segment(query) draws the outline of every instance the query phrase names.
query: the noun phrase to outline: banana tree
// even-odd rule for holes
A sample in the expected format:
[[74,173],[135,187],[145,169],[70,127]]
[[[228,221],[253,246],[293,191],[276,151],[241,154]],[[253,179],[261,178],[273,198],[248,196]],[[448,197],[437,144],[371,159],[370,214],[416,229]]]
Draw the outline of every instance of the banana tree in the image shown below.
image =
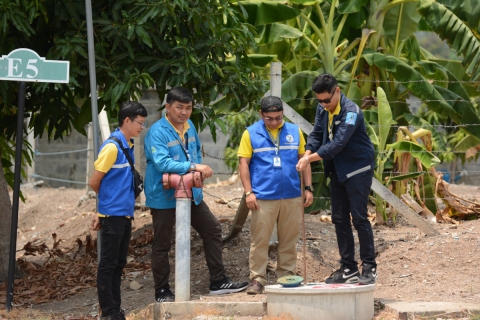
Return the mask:
[[[428,169],[440,163],[440,159],[431,153],[432,149],[431,139],[427,139],[431,134],[428,130],[422,129],[416,131],[412,133],[405,127],[400,127],[396,135],[398,140],[391,144],[387,144],[387,141],[394,132],[394,126],[395,122],[392,116],[392,112],[385,93],[381,87],[377,87],[378,106],[365,112],[368,133],[375,147],[377,161],[374,175],[377,180],[382,181],[388,185],[393,181],[400,181],[409,180],[416,178],[420,181],[417,184],[422,190],[416,193],[424,196],[420,198],[428,201],[434,198],[434,189],[435,183],[426,178],[427,182],[425,184],[421,177],[425,171],[422,168]],[[381,223],[390,219],[395,220],[395,214],[388,215],[385,202],[379,195],[375,195],[375,201],[377,212],[377,221]],[[407,184],[404,182],[393,187],[395,193],[399,196],[404,193],[406,188],[401,188]],[[429,201],[427,207],[434,212],[436,212],[436,205],[434,208]],[[411,170],[411,159],[414,159],[415,166],[414,170]],[[423,139],[423,144],[418,143],[416,139]],[[385,174],[385,168],[391,172],[389,175]],[[394,158],[393,163],[390,159],[393,152]],[[398,175],[398,172],[406,174]],[[409,171],[416,171],[414,174]]]
[[[372,96],[378,86],[382,86],[392,106],[393,118],[401,124],[407,124],[403,116],[410,113],[405,98],[411,93],[425,101],[428,108],[449,119],[453,113],[455,123],[464,125],[469,134],[480,139],[480,128],[469,124],[478,124],[480,119],[471,105],[466,87],[450,69],[439,62],[429,60],[433,56],[420,47],[414,33],[418,28],[421,18],[440,29],[443,22],[435,20],[439,10],[425,9],[432,0],[291,0],[287,2],[273,1],[250,0],[234,2],[248,14],[248,22],[254,25],[258,31],[256,54],[275,54],[277,60],[283,62],[286,80],[292,78],[291,83],[284,83],[282,93],[283,99],[302,114],[313,105],[310,88],[314,76],[325,71],[339,78],[341,89],[352,99],[359,102],[365,97]],[[480,52],[475,34],[463,28],[449,27],[447,35],[466,34],[463,38],[471,45],[461,47],[470,58],[464,63],[471,62],[466,71],[477,71],[480,59],[472,53]],[[443,8],[442,13],[457,26],[464,16],[472,21],[472,16],[459,11],[464,7],[454,6],[460,16],[436,3],[433,7]],[[305,116],[312,119],[313,115],[307,111]]]
[[[392,119],[402,126],[408,124],[406,117],[411,114],[405,99],[411,94],[420,98],[428,110],[438,115],[439,122],[449,118],[462,127],[466,134],[475,138],[480,139],[480,118],[469,100],[472,94],[471,85],[463,83],[459,75],[451,71],[453,63],[435,60],[433,55],[420,46],[415,35],[421,21],[425,21],[439,33],[444,32],[447,36],[460,35],[469,42],[457,48],[470,55],[464,62],[469,71],[477,72],[479,62],[474,53],[479,51],[477,47],[478,40],[475,35],[458,24],[466,18],[467,25],[474,25],[473,15],[463,12],[469,7],[474,8],[472,0],[465,0],[466,6],[439,7],[441,2],[448,3],[452,1],[439,0],[435,3],[429,0],[333,0],[329,1],[291,0],[286,2],[250,0],[235,2],[248,13],[248,22],[256,26],[258,33],[256,54],[277,54],[276,59],[283,63],[285,79],[282,88],[282,98],[306,118],[313,121],[312,95],[310,89],[313,78],[320,73],[327,72],[336,76],[342,89],[352,100],[360,102],[363,98],[375,95],[380,86],[391,106]],[[385,142],[395,142],[395,136],[391,130]],[[447,146],[440,136],[434,135],[434,139],[441,139],[435,146]],[[452,24],[446,25],[439,15],[440,11]],[[426,9],[430,3],[435,10]],[[382,159],[387,163],[392,160]]]

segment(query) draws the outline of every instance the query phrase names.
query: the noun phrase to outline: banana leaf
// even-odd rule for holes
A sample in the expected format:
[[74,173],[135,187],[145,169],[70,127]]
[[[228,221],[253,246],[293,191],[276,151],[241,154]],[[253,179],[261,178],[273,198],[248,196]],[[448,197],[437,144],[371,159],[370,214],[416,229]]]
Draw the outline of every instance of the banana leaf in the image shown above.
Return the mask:
[[324,173],[323,163],[320,161],[311,163],[312,175],[312,184],[314,187],[314,192],[313,194],[314,198],[314,202],[310,206],[305,208],[305,213],[318,213],[319,209],[320,210],[330,209],[330,188]]
[[294,18],[300,14],[300,10],[286,5],[276,1],[260,1],[251,0],[247,1],[239,1],[236,3],[232,3],[235,5],[239,5],[244,8],[248,14],[247,23],[257,26],[271,24],[271,23],[285,21]]
[[423,166],[424,166],[428,169],[437,165],[441,162],[439,158],[434,155],[430,152],[426,151],[423,147],[413,142],[407,141],[400,141],[392,144],[388,144],[386,149],[393,149],[398,151],[407,152],[411,153],[415,158],[419,159]]
[[[374,65],[391,73],[396,80],[401,82],[416,96],[423,100],[428,100],[427,107],[431,110],[437,113],[443,117],[449,117],[458,124],[480,124],[480,119],[476,114],[470,103],[459,101],[456,100],[463,100],[460,96],[449,90],[431,84],[415,69],[402,61],[392,56],[388,56],[378,53],[371,53],[363,55],[368,64],[372,66]],[[466,126],[465,130],[480,139],[480,126]],[[455,100],[450,105],[446,100]]]
[[344,14],[354,13],[359,12],[362,8],[370,2],[370,0],[339,0],[338,11],[339,13]]
[[318,76],[318,72],[312,71],[303,71],[295,74],[290,77],[282,83],[282,99],[287,103],[297,98],[302,98],[311,90],[311,86],[315,77]]
[[256,43],[260,45],[280,41],[286,39],[296,39],[302,37],[303,33],[299,30],[293,27],[289,26],[285,24],[275,23],[264,25],[265,26],[259,26],[257,29],[260,36],[258,42]]
[[480,145],[480,140],[476,138],[473,136],[469,135],[461,140],[455,147],[455,150],[460,152],[464,152],[473,147]]
[[429,60],[438,64],[445,68],[450,72],[451,72],[456,79],[463,80],[462,86],[467,93],[469,97],[473,97],[480,96],[480,92],[477,91],[477,86],[473,83],[469,83],[469,77],[466,72],[466,69],[462,65],[461,61],[457,60],[438,59],[434,57]]
[[[399,38],[400,41],[404,40],[410,37],[417,29],[418,22],[420,21],[421,17],[416,8],[416,4],[412,2],[410,3],[403,3],[403,6],[399,5],[394,6],[386,12],[383,27],[385,31],[385,35],[392,40],[397,37],[397,31],[400,31]],[[402,12],[400,19],[399,18],[400,12]],[[396,27],[400,25],[399,29]]]
[[389,179],[393,181],[400,181],[408,179],[414,179],[424,174],[425,173],[419,172],[413,172],[415,173],[411,173],[400,175],[394,176],[390,176]]
[[[417,7],[418,11],[433,30],[443,39],[447,41],[451,48],[463,55],[463,60],[462,64],[467,67],[467,73],[471,75],[471,80],[476,81],[480,79],[480,40],[464,21],[447,7],[433,0],[419,0]],[[478,0],[464,0],[462,1],[446,1],[451,5],[457,3],[451,7],[458,11],[461,11],[463,15],[467,17],[466,21],[469,22],[477,21],[471,28],[477,28],[476,32],[478,32]],[[472,8],[471,12],[466,12],[469,11],[461,8]]]
[[423,187],[422,185],[420,189],[422,194],[423,195],[425,196],[424,202],[426,206],[431,212],[435,214],[438,211],[435,195],[436,178],[434,174],[430,172],[427,172],[423,177]]
[[377,87],[378,111],[378,136],[379,140],[378,149],[379,153],[383,153],[393,122],[392,114],[391,109],[384,91],[381,87]]
[[437,149],[442,151],[446,151],[447,148],[445,144],[441,134],[438,133],[438,132],[430,123],[419,117],[411,114],[405,113],[407,114],[404,114],[405,119],[407,120],[409,124],[415,127],[422,128],[429,130],[431,133],[437,146]]

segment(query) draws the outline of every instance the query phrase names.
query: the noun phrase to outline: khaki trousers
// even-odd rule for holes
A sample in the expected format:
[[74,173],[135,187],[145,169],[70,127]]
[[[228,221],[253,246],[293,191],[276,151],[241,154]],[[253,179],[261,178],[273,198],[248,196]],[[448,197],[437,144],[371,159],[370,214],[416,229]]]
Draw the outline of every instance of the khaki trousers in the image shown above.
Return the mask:
[[300,232],[301,216],[303,213],[303,206],[301,197],[296,198],[276,200],[257,200],[260,207],[258,210],[252,210],[251,229],[251,242],[249,259],[250,271],[250,280],[256,280],[265,286],[267,284],[266,271],[268,260],[269,241],[276,222],[277,224],[278,246],[278,251],[276,273],[278,278],[287,275],[296,274],[296,245]]

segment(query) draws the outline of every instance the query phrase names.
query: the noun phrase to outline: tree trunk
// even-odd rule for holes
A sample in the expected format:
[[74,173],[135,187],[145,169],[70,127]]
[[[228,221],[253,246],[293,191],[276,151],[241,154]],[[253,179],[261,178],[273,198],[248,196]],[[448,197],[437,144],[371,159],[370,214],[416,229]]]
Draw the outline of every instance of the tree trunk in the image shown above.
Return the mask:
[[[12,206],[8,190],[8,186],[4,176],[2,162],[0,161],[0,222],[1,220],[0,227],[0,282],[6,282],[8,278],[9,250],[10,242],[11,220]],[[0,150],[0,158],[1,160],[1,148]]]

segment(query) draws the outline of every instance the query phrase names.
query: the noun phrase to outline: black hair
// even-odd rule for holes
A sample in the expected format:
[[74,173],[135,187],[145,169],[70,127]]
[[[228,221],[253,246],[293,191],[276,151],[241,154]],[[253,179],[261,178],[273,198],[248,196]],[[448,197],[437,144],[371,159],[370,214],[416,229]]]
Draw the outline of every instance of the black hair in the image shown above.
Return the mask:
[[337,81],[333,75],[329,74],[322,74],[318,76],[317,76],[313,82],[312,85],[312,89],[315,93],[320,94],[325,92],[332,93],[333,90],[338,86]]
[[118,117],[119,127],[121,127],[122,126],[124,121],[127,117],[131,119],[132,121],[136,119],[137,116],[147,117],[147,111],[145,107],[141,104],[139,102],[133,101],[125,101],[120,107],[119,114],[118,112]]
[[171,89],[167,95],[166,102],[167,103],[171,105],[175,102],[177,101],[183,103],[188,103],[193,101],[193,96],[189,89],[182,87],[175,87]]
[[261,99],[261,110],[263,113],[274,112],[283,111],[283,105],[282,101],[279,97],[273,96],[268,96]]

